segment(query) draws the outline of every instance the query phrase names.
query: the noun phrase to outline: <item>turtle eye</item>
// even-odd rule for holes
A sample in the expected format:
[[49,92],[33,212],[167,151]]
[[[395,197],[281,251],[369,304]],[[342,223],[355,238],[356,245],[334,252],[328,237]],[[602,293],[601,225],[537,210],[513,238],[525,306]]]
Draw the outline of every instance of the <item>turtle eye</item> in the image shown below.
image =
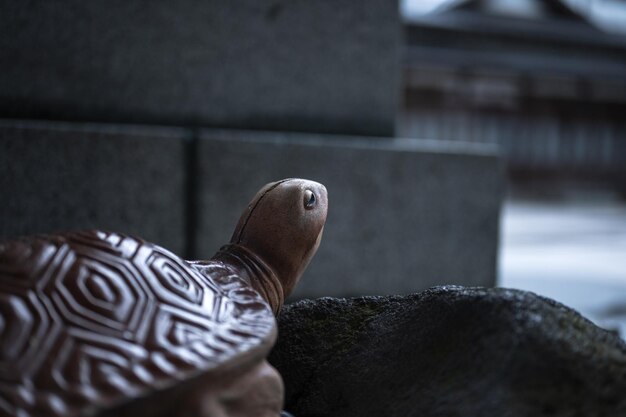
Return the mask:
[[303,200],[305,209],[312,209],[316,204],[316,197],[314,193],[310,190],[306,189],[308,190],[305,190]]

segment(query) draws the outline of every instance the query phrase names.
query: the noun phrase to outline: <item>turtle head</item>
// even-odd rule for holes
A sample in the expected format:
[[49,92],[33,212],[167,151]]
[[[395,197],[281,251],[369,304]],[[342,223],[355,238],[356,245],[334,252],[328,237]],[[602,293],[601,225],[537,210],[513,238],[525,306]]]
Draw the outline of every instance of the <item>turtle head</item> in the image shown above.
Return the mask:
[[268,265],[276,275],[282,288],[280,303],[291,293],[302,274],[319,247],[327,215],[328,201],[326,188],[322,184],[302,179],[286,179],[265,185],[256,195],[242,214],[231,240],[231,244],[247,249]]

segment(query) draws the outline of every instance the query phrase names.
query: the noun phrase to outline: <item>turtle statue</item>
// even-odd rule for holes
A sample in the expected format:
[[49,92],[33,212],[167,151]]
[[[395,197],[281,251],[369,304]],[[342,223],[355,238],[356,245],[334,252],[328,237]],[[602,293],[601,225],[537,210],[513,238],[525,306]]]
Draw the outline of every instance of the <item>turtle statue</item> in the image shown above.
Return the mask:
[[276,338],[275,314],[294,287],[319,245],[327,213],[327,193],[323,185],[302,179],[287,179],[263,186],[242,214],[231,240],[211,260],[189,262],[154,244],[124,234],[95,231],[29,237],[0,244],[0,416],[22,417],[85,416],[278,416],[282,407],[283,387],[280,376],[265,359]]

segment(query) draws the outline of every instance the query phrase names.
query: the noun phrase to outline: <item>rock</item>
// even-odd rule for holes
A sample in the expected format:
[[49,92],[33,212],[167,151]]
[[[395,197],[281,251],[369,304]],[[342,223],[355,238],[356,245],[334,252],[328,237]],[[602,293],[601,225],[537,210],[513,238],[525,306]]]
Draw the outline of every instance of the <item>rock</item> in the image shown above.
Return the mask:
[[445,286],[406,296],[370,297],[347,299],[324,298],[316,300],[304,300],[284,307],[279,319],[279,340],[269,359],[283,376],[286,387],[286,408],[299,417],[346,416],[477,416],[626,416],[626,344],[615,334],[599,328],[576,312],[552,300],[518,290],[472,288]]

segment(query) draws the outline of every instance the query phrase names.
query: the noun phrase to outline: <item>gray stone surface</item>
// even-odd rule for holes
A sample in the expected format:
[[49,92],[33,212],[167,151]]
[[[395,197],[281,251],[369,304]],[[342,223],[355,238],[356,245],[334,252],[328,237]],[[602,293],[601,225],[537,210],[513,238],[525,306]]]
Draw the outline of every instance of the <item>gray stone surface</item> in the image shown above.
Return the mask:
[[0,122],[0,238],[39,233],[51,233],[67,230],[97,228],[134,234],[159,244],[182,255],[185,248],[185,215],[184,131],[180,129],[158,128],[117,127],[59,123],[37,123],[4,120]]
[[199,223],[196,245],[198,258],[211,255],[230,237],[241,210],[262,184],[286,177],[308,178],[325,184],[329,193],[329,214],[321,246],[295,293],[295,297],[304,297],[407,293],[439,284],[491,285],[495,283],[499,212],[503,185],[499,161],[492,148],[455,143],[312,135],[204,130],[198,145]]
[[397,1],[381,0],[352,1],[336,0],[284,1],[280,0],[206,1],[189,0],[61,1],[36,0],[32,1],[2,1],[0,7],[0,117],[153,123],[196,124],[226,127],[316,131],[373,135],[392,135],[399,90],[401,32]]
[[380,416],[393,417],[481,417],[488,416],[521,417],[535,416],[570,417],[626,416],[626,345],[616,334],[600,329],[574,311],[554,301],[517,290],[443,287],[407,296],[307,300],[285,306],[279,318],[279,340],[270,356],[270,361],[283,376],[286,387],[286,409],[300,417],[376,417]]

